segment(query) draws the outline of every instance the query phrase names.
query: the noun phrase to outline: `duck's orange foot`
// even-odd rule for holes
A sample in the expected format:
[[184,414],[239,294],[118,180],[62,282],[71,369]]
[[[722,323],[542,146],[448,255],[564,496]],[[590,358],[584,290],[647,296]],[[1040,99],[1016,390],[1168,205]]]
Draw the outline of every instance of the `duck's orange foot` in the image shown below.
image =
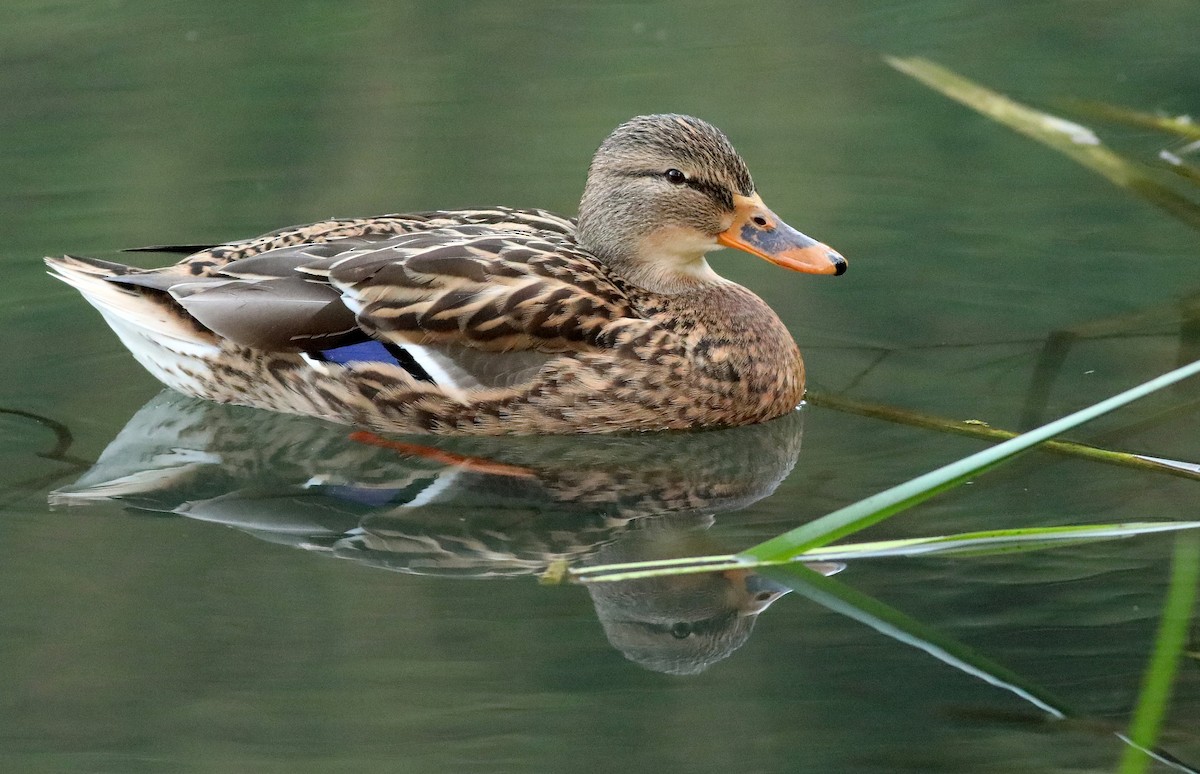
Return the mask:
[[516,478],[535,478],[536,474],[532,469],[493,461],[486,458],[464,455],[425,445],[403,442],[385,438],[369,431],[355,431],[349,437],[350,441],[387,449],[450,466],[458,467],[472,472]]

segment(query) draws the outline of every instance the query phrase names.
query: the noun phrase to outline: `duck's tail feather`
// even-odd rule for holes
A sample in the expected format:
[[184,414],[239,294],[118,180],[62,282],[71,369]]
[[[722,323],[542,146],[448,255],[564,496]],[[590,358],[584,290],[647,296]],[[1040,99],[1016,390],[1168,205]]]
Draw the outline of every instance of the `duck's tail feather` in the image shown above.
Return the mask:
[[197,244],[187,245],[152,245],[130,248],[126,248],[121,252],[140,252],[171,253],[189,255],[211,249],[217,245],[201,245]]
[[194,322],[165,292],[116,282],[110,280],[137,272],[136,268],[108,261],[66,255],[61,257],[47,257],[45,261],[50,270],[49,274],[75,288],[98,310],[123,340],[125,332],[132,329],[152,338],[165,337],[183,342],[213,344],[213,336]]
[[207,359],[218,351],[218,342],[214,335],[195,322],[167,293],[156,289],[118,283],[110,280],[138,271],[133,267],[102,260],[72,256],[45,258],[50,275],[74,287],[97,309],[130,352],[145,368],[162,381],[182,391],[195,393],[181,385],[178,367],[182,360]]

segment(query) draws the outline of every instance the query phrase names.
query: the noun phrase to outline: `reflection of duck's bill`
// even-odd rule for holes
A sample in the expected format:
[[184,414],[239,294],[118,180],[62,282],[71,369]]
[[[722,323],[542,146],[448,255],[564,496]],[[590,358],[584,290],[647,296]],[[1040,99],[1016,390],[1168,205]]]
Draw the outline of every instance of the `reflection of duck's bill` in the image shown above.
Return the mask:
[[[793,588],[756,573],[748,572],[745,578],[746,589],[750,597],[748,602],[740,612],[741,615],[758,615],[780,598],[791,592]],[[807,568],[826,576],[836,574],[845,568],[845,564],[833,562],[806,563]]]
[[749,595],[749,599],[740,612],[743,616],[760,614],[776,601],[793,590],[789,587],[753,572],[746,575],[746,588]]
[[839,573],[846,568],[847,564],[840,562],[814,562],[810,563],[804,563],[805,567],[826,577]]

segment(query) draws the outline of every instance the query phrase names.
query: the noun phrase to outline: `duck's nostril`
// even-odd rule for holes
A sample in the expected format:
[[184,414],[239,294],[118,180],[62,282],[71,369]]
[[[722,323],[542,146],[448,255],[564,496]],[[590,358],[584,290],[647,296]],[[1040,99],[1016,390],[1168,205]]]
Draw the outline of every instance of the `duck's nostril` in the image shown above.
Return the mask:
[[760,215],[757,215],[752,218],[753,223],[761,228],[764,228],[768,226],[768,220],[764,217]]

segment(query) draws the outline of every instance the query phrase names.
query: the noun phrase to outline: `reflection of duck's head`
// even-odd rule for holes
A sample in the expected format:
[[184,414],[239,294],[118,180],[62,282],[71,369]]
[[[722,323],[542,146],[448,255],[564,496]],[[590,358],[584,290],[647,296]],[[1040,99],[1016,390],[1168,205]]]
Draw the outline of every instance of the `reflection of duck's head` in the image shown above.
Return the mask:
[[[630,660],[654,671],[681,675],[698,673],[742,647],[750,635],[758,615],[790,590],[785,586],[745,569],[722,572],[690,574],[614,582],[589,583],[587,587],[609,642]],[[632,532],[602,549],[597,557],[603,563],[613,563],[713,553],[713,542],[692,523],[662,519],[650,527]],[[840,564],[809,565],[826,574],[838,571]]]
[[658,579],[590,584],[589,588],[598,617],[611,644],[632,661],[654,671],[675,674],[693,674],[730,655],[744,644],[751,633],[757,616],[777,599],[787,593],[788,589],[756,574],[744,571],[677,576],[668,582]]

